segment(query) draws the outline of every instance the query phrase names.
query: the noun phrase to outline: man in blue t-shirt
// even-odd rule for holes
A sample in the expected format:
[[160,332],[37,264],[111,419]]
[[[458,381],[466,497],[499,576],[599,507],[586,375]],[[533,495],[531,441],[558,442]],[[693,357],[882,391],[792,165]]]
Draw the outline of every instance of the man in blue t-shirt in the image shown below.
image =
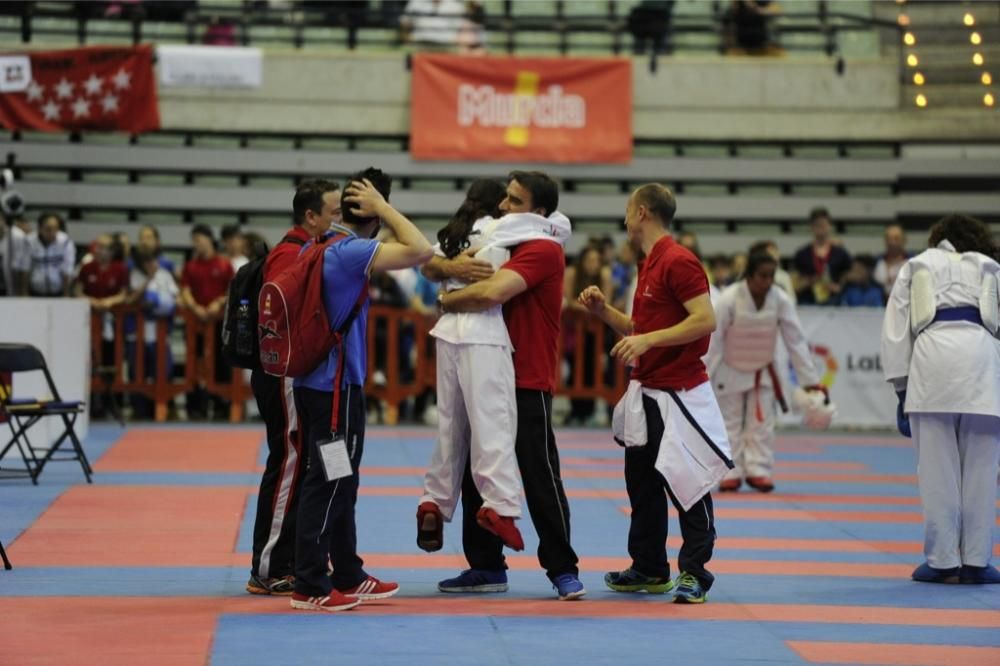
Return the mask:
[[[355,512],[366,417],[363,387],[366,377],[368,299],[366,293],[371,271],[404,269],[429,261],[434,252],[424,235],[406,218],[387,203],[392,180],[380,170],[370,168],[349,178],[343,190],[342,225],[332,224],[331,233],[348,236],[325,249],[323,272],[323,299],[331,327],[338,330],[360,303],[359,310],[344,340],[313,372],[295,380],[295,400],[310,461],[302,483],[297,521],[294,592],[290,601],[293,609],[335,611],[355,607],[361,600],[386,598],[398,592],[398,584],[381,581],[365,572],[357,550]],[[384,242],[374,239],[383,223],[395,238]],[[350,474],[336,478],[342,471],[332,461],[350,462]],[[338,418],[335,433],[332,418],[334,401],[338,403]],[[339,392],[334,389],[339,376]]]

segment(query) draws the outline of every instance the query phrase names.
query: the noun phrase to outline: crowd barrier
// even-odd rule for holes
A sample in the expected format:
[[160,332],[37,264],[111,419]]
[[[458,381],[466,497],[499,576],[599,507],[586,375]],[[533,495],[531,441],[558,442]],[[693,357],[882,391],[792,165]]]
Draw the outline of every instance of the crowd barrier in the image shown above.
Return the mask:
[[[174,321],[157,319],[153,350],[158,360],[152,380],[143,380],[149,359],[143,337],[145,316],[138,307],[126,306],[113,309],[114,345],[110,364],[102,364],[102,330],[105,313],[95,312],[92,316],[91,342],[93,353],[92,393],[135,393],[153,401],[155,421],[166,421],[170,400],[201,385],[210,394],[230,403],[228,420],[238,423],[246,418],[246,401],[253,399],[245,371],[233,371],[227,381],[216,375],[216,345],[204,344],[200,353],[193,353],[198,337],[214,341],[220,321],[201,321],[188,311],[179,310]],[[879,349],[882,310],[870,308],[802,308],[799,313],[818,368],[838,409],[836,425],[848,427],[885,427],[891,425],[895,397],[883,380]],[[434,389],[436,382],[435,345],[430,332],[435,319],[410,309],[371,305],[368,322],[368,381],[365,394],[384,405],[383,420],[391,425],[398,421],[401,404]],[[563,329],[558,343],[560,360],[555,378],[556,394],[572,399],[599,399],[613,405],[624,392],[627,381],[624,366],[608,356],[618,336],[600,321],[581,312],[568,311],[563,314]],[[171,326],[182,326],[185,354],[173,360],[179,371],[170,374],[165,362]],[[780,344],[776,364],[788,394],[798,383]],[[126,318],[135,317],[134,372],[127,372]],[[780,419],[787,425],[797,424],[801,417],[789,413]],[[547,344],[540,334],[535,344]]]

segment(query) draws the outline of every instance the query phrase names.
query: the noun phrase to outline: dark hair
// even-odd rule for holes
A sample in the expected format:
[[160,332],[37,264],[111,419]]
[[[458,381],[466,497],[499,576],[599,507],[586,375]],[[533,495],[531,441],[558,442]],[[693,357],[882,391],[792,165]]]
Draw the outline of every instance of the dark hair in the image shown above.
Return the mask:
[[259,234],[251,232],[245,235],[247,246],[248,259],[251,261],[264,257],[269,253],[269,247],[265,238]]
[[153,252],[147,249],[136,246],[132,251],[134,266],[140,270],[144,271],[145,265],[150,261],[157,261],[158,259],[157,255]]
[[648,183],[637,188],[633,195],[633,201],[638,206],[644,206],[655,216],[661,220],[665,225],[673,221],[676,210],[676,201],[670,189],[660,183]]
[[191,236],[200,235],[208,237],[214,244],[215,237],[212,228],[206,224],[200,223],[193,226],[190,233]]
[[[370,166],[364,170],[356,173],[348,177],[344,184],[344,192],[350,187],[351,183],[367,179],[388,202],[390,196],[392,181],[391,177],[379,169]],[[372,218],[362,217],[355,213],[349,203],[345,202],[342,206],[343,221],[348,224],[355,225],[362,225],[368,223]]]
[[480,179],[472,182],[467,191],[465,199],[444,228],[438,232],[437,238],[446,257],[453,258],[469,247],[469,235],[476,220],[484,216],[499,217],[501,213],[498,206],[506,195],[504,186],[497,181],[489,179]]
[[530,192],[532,199],[532,209],[540,208],[544,210],[544,215],[547,216],[558,210],[559,194],[558,184],[546,173],[539,171],[526,171],[514,170],[508,176],[508,182],[515,181],[521,186]]
[[877,261],[871,254],[859,254],[852,257],[852,261],[860,264],[870,271],[872,271],[876,268]]
[[727,255],[719,253],[708,258],[707,262],[710,269],[723,265],[731,267],[733,262],[731,257]]
[[[573,294],[579,294],[588,286],[601,286],[601,274],[603,267],[603,254],[602,249],[599,243],[590,242],[581,249],[574,264],[574,277]],[[597,276],[584,275],[583,271],[583,267],[587,253],[596,252],[601,263]]]
[[44,211],[38,216],[37,225],[40,229],[45,221],[51,218],[56,218],[59,230],[60,231],[66,232],[66,223],[63,217],[57,213],[52,211]]
[[221,228],[221,238],[224,242],[242,233],[240,226],[237,224],[229,224],[231,225],[226,225]]
[[948,240],[958,252],[978,252],[995,259],[1000,260],[1000,250],[994,242],[988,226],[983,222],[973,217],[957,214],[951,214],[941,219],[931,227],[928,242],[929,247],[934,248],[943,240]]
[[757,248],[762,243],[756,243],[751,249],[748,255],[745,271],[744,278],[752,277],[761,266],[771,264],[777,267],[777,262],[771,254],[765,249]]
[[144,230],[150,230],[153,234],[157,241],[158,246],[161,240],[159,231],[154,225],[150,224],[144,224],[140,229],[140,233]]
[[339,191],[339,187],[334,181],[319,179],[305,180],[297,186],[293,199],[293,225],[298,226],[304,223],[306,212],[310,210],[317,214],[322,212],[324,195],[328,192]]
[[832,219],[828,211],[825,207],[816,207],[811,210],[809,214],[809,220],[810,224],[814,222],[820,218],[825,218],[829,221]]

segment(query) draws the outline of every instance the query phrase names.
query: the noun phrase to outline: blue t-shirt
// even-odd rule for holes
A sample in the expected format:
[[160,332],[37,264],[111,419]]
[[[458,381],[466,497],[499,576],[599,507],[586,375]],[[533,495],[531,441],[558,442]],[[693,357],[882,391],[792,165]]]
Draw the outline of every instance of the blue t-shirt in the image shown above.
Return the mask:
[[[349,237],[335,243],[325,250],[323,263],[323,300],[332,329],[338,329],[350,314],[367,284],[369,269],[379,244],[377,240],[359,238],[347,228],[334,224],[332,233],[347,233]],[[367,318],[369,303],[367,296],[344,341],[345,358],[344,375],[341,385],[363,385],[366,379],[367,361]],[[339,347],[334,347],[327,359],[308,375],[294,379],[294,385],[320,391],[333,392],[333,381],[337,371],[339,356]]]

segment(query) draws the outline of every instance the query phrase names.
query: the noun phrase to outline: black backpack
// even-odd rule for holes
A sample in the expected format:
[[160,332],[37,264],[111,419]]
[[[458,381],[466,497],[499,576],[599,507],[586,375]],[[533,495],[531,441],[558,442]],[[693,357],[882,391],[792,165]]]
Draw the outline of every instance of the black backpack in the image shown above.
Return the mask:
[[[263,283],[266,255],[249,262],[239,269],[229,285],[221,333],[223,358],[232,366],[254,370],[261,369],[259,353],[259,340],[257,332],[258,312],[258,299]],[[306,241],[286,236],[281,242],[286,242],[304,246]]]

